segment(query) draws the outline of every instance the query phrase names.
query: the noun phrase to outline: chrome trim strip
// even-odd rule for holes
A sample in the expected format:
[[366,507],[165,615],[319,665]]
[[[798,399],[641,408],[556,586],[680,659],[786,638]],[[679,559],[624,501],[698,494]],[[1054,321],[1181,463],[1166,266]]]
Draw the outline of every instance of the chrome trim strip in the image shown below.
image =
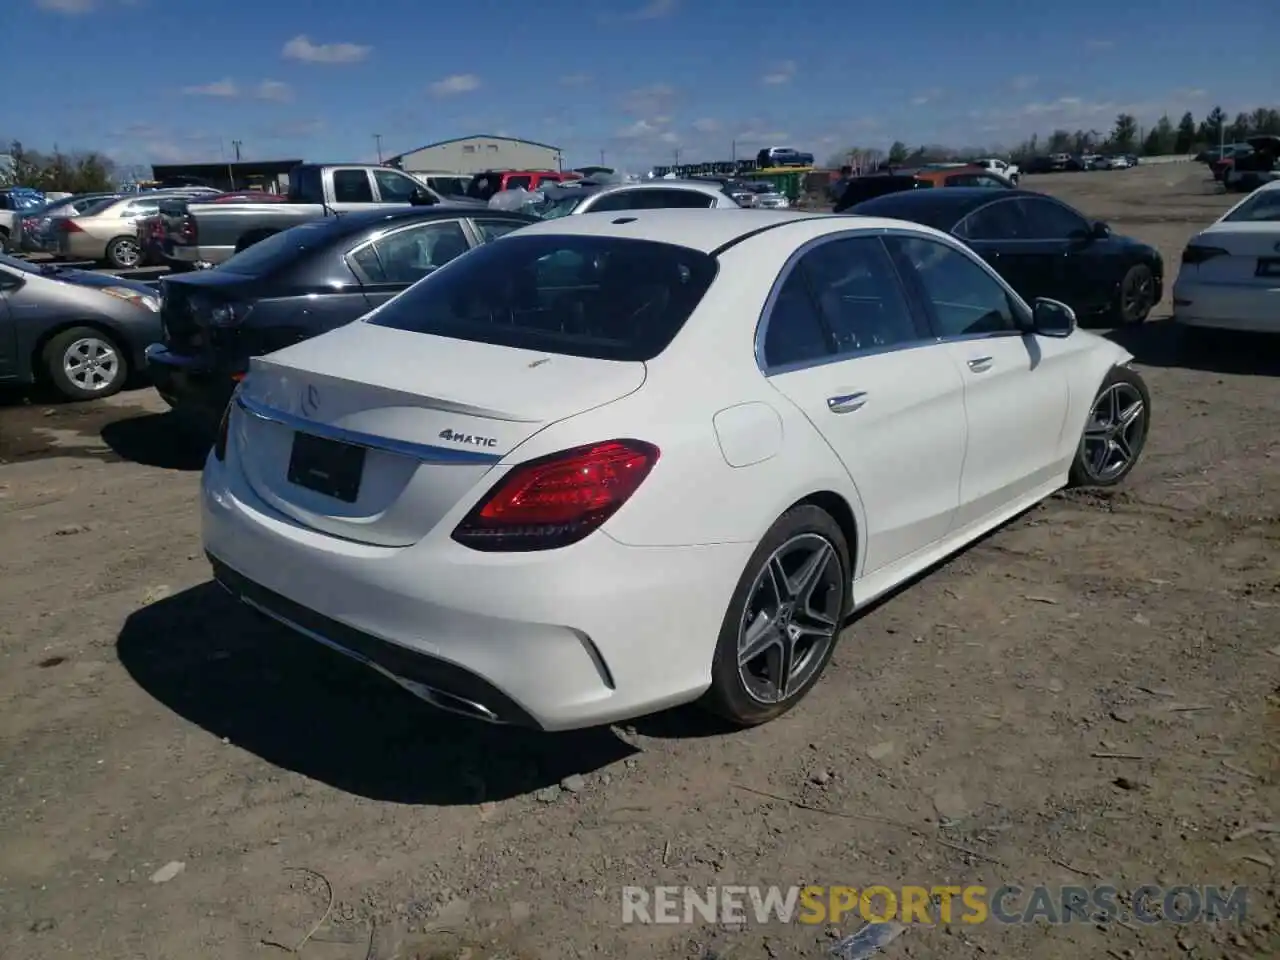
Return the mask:
[[275,409],[238,393],[235,404],[245,413],[257,419],[278,424],[292,430],[339,442],[394,454],[427,463],[462,465],[494,465],[504,456],[465,449],[454,449],[378,436],[321,423]]

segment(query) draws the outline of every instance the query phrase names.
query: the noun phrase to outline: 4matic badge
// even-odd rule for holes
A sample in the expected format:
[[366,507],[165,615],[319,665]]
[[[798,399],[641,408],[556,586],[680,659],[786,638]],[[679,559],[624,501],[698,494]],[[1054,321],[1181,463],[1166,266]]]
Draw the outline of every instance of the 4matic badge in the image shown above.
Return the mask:
[[449,429],[445,429],[439,435],[440,439],[456,443],[485,447],[497,447],[497,438],[466,434]]

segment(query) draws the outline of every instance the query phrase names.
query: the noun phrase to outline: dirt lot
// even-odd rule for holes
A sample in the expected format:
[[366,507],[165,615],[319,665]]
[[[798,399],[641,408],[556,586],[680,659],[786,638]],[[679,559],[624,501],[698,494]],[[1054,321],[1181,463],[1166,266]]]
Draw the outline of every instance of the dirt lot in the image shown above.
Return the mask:
[[[0,415],[0,936],[6,958],[259,958],[287,952],[315,930],[299,953],[317,960],[471,957],[725,958],[819,957],[857,925],[710,927],[620,925],[620,887],[666,883],[1113,884],[1129,890],[1143,883],[1249,885],[1248,921],[1238,925],[912,926],[882,952],[886,958],[1255,958],[1280,956],[1276,872],[1280,835],[1265,829],[1231,840],[1246,825],[1280,821],[1280,358],[1274,342],[1233,341],[1189,360],[1175,349],[1164,303],[1149,324],[1125,340],[1148,374],[1157,418],[1144,463],[1117,495],[1059,495],[853,623],[826,678],[802,708],[762,730],[723,735],[686,710],[616,729],[547,738],[495,730],[440,715],[323,649],[254,620],[208,583],[194,508],[202,449],[178,436],[146,389],[94,406],[52,407],[10,398]],[[1034,183],[1162,249],[1172,275],[1186,237],[1225,208],[1196,165],[1042,178]]]

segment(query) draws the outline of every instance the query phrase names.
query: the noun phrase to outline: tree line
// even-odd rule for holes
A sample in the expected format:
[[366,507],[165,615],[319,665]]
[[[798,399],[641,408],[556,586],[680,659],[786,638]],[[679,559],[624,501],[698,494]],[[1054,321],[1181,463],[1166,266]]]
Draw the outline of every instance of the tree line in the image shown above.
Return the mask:
[[77,151],[64,153],[56,147],[48,153],[28,149],[19,141],[10,141],[7,152],[8,162],[0,172],[0,186],[19,186],[30,187],[46,192],[62,191],[72,193],[100,192],[117,189],[116,167],[108,157],[96,151]]
[[1011,148],[1001,145],[976,146],[957,148],[939,144],[924,144],[913,147],[896,140],[887,151],[874,148],[853,147],[831,157],[830,166],[837,167],[848,164],[864,170],[873,169],[886,161],[896,166],[910,166],[924,163],[967,160],[990,156],[1007,157],[1022,163],[1036,156],[1058,153],[1132,154],[1145,156],[1190,155],[1223,143],[1228,145],[1261,135],[1280,135],[1280,111],[1269,106],[1238,113],[1232,120],[1220,106],[1216,106],[1198,123],[1191,111],[1185,112],[1177,123],[1167,114],[1145,131],[1131,113],[1118,114],[1111,131],[1054,129],[1047,137],[1036,134]]

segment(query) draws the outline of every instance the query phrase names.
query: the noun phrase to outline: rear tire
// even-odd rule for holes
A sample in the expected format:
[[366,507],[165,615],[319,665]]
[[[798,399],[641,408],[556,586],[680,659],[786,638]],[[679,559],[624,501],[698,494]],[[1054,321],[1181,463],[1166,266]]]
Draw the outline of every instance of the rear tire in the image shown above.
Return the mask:
[[1071,487],[1112,487],[1123,481],[1140,459],[1149,433],[1151,399],[1146,383],[1139,373],[1128,367],[1114,367],[1104,378],[1093,403],[1070,470],[1069,483]]
[[44,348],[42,356],[50,383],[66,398],[73,401],[91,400],[114,395],[121,390],[129,378],[130,370],[126,352],[112,337],[100,330],[88,327],[74,327],[55,335]]
[[834,652],[850,588],[851,570],[848,546],[840,527],[827,512],[811,504],[791,509],[773,524],[754,552],[735,589],[721,628],[712,665],[712,684],[701,705],[739,727],[750,727],[772,720],[794,707],[819,680]]
[[139,267],[143,260],[143,252],[136,237],[121,236],[115,238],[108,243],[105,252],[105,259],[111,267],[118,269],[130,269]]

